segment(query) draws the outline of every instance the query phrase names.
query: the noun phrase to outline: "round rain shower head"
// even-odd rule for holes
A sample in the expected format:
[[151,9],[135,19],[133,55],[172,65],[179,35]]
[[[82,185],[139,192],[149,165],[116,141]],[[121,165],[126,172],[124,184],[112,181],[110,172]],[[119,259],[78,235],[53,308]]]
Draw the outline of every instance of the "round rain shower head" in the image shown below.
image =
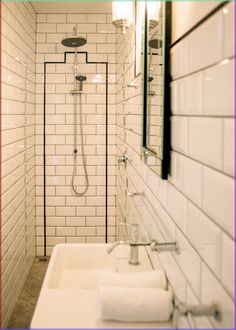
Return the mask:
[[79,74],[81,75],[77,75],[76,74],[75,79],[81,82],[85,81],[85,80],[88,78],[84,75]]
[[75,48],[80,47],[86,44],[87,42],[87,40],[83,37],[75,36],[71,36],[62,40],[62,44],[67,47],[71,47]]
[[149,40],[149,46],[154,49],[158,49],[162,47],[162,40],[156,39],[157,38]]

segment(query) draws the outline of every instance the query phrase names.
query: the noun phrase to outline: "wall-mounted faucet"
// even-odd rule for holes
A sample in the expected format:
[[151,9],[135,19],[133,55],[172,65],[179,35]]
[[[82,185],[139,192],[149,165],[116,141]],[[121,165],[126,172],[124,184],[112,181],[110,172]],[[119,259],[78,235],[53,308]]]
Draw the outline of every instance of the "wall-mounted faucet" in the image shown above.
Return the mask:
[[153,239],[151,245],[150,243],[151,249],[152,251],[163,252],[174,252],[178,254],[180,253],[180,250],[178,242],[169,242],[159,243],[158,241],[154,240]]
[[174,252],[179,253],[179,247],[177,242],[159,243],[155,240],[150,241],[152,242],[142,243],[136,243],[129,240],[125,241],[120,240],[114,243],[106,250],[109,254],[118,246],[122,244],[129,245],[130,247],[130,252],[129,263],[133,265],[138,265],[139,263],[139,254],[138,247],[141,246],[151,246],[151,250],[153,251],[162,252],[169,252],[173,251]]
[[118,165],[118,169],[120,169],[120,164],[123,164],[121,163],[125,164],[126,167],[128,161],[128,157],[126,153],[124,153],[124,154],[118,157],[117,158]]
[[129,192],[128,190],[127,195],[127,196],[132,197],[140,196],[144,196],[144,194],[145,196],[144,191],[140,192]]
[[178,324],[179,316],[185,316],[190,329],[196,329],[195,320],[194,322],[194,317],[200,317],[204,316],[213,317],[218,321],[221,321],[222,315],[219,307],[217,303],[213,303],[210,305],[190,305],[182,303],[175,303],[175,307],[173,315],[173,327],[178,330]]

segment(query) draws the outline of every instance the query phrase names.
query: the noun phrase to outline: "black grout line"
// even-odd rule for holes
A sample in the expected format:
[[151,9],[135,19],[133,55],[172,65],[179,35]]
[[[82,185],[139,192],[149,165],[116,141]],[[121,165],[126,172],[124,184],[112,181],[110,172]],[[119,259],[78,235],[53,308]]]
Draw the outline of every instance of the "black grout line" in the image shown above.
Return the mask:
[[187,155],[177,150],[173,149],[172,148],[170,152],[175,152],[175,153],[180,155],[195,162],[196,163],[204,167],[212,170],[226,176],[227,177],[231,179],[235,179],[233,178],[235,177],[227,173],[222,170],[220,170],[208,164],[204,163],[198,159],[198,160],[194,158],[189,155]]
[[177,81],[178,81],[185,78],[190,77],[198,73],[205,73],[206,70],[213,68],[221,64],[223,60],[228,60],[230,61],[235,59],[235,55],[233,55],[231,56],[226,58],[222,57],[219,61],[215,62],[204,67],[198,69],[194,71],[192,71],[188,73],[171,80],[171,83]]
[[184,39],[195,30],[205,22],[217,12],[224,6],[229,3],[231,2],[229,1],[225,1],[221,3],[209,13],[199,21],[191,28],[186,32],[178,39],[175,42],[171,44],[170,48],[174,47],[177,44]]
[[[66,63],[67,54],[74,54],[74,52],[64,52],[64,59],[62,62],[48,61],[44,61],[44,91],[43,114],[44,118],[43,127],[43,149],[44,163],[43,161],[44,173],[43,175],[44,179],[44,254],[46,257],[46,241],[47,237],[46,232],[46,70],[47,64],[62,64]],[[106,100],[104,104],[102,104],[106,106],[105,116],[106,114],[106,146],[105,144],[106,150],[105,156],[106,162],[106,176],[105,174],[106,181],[105,188],[106,186],[105,203],[105,221],[106,231],[105,240],[107,243],[108,229],[107,227],[108,223],[108,62],[102,61],[103,62],[92,61],[88,61],[88,52],[78,52],[78,54],[85,54],[85,64],[106,64],[106,83],[105,81],[106,87]],[[100,94],[103,95],[105,94]]]

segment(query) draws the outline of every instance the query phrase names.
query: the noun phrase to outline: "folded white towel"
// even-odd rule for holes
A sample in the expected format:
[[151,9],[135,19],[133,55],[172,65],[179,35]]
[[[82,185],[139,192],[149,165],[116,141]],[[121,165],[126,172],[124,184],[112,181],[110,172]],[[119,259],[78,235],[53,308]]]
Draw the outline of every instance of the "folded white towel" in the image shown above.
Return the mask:
[[147,287],[152,288],[160,288],[165,290],[167,286],[166,276],[164,271],[159,270],[155,271],[138,272],[130,273],[124,273],[110,272],[104,271],[100,272],[100,286],[126,287],[136,287],[143,288]]
[[148,322],[165,321],[169,320],[173,309],[172,299],[172,295],[171,291],[167,291],[157,288],[133,288],[111,287],[100,287],[100,301],[99,305],[100,313],[100,318],[104,320],[129,321],[130,322]]

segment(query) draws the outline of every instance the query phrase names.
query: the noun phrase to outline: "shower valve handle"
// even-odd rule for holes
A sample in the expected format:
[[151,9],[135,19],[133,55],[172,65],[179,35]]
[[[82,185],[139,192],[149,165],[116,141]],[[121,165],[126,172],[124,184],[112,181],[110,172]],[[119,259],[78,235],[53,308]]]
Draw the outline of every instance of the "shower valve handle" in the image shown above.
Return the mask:
[[120,169],[120,164],[122,163],[126,164],[124,165],[126,166],[128,159],[128,158],[127,154],[123,154],[123,155],[117,158],[118,165],[118,169]]

